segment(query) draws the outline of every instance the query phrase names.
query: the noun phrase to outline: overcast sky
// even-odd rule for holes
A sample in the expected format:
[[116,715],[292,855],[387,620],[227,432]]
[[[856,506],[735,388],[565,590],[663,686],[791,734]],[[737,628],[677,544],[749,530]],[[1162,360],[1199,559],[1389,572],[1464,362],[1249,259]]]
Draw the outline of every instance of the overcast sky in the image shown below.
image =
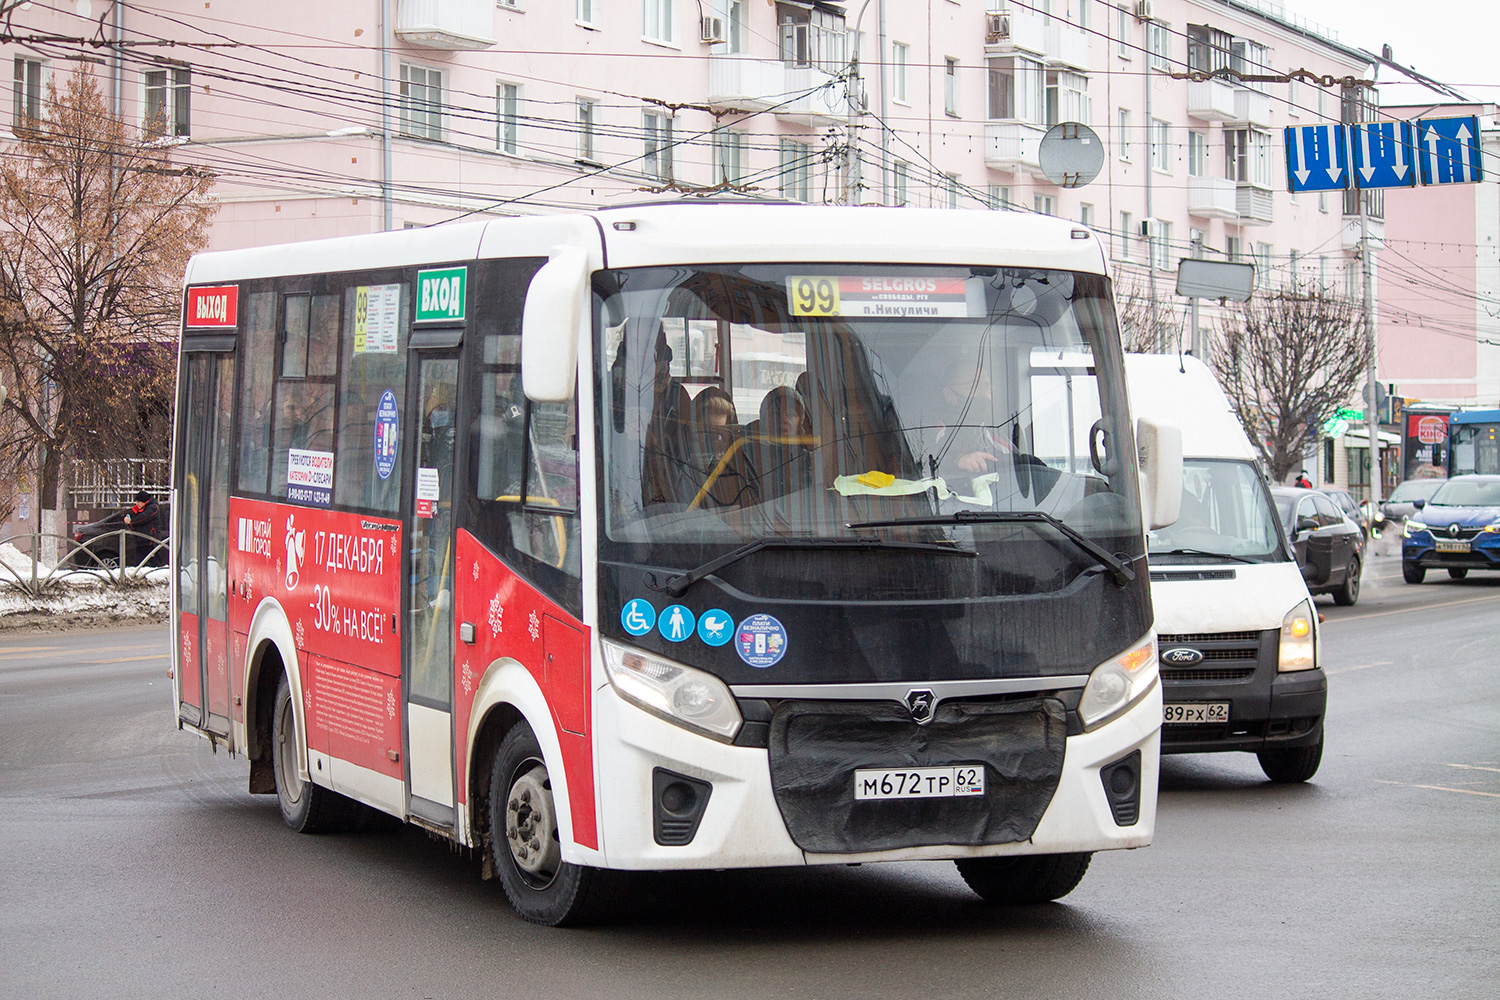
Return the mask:
[[[1500,103],[1500,4],[1490,0],[1458,3],[1451,0],[1284,0],[1288,11],[1335,30],[1340,42],[1379,53],[1383,43],[1392,45],[1394,60],[1453,86],[1478,100]],[[1380,79],[1384,85],[1390,71],[1382,69]],[[1388,103],[1391,95],[1381,95]]]

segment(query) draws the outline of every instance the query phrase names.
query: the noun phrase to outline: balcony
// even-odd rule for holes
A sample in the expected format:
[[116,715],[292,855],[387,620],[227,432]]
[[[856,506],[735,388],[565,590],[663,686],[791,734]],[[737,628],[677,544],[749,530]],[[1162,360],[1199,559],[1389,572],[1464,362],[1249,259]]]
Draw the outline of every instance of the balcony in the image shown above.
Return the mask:
[[1235,121],[1261,126],[1270,126],[1271,101],[1269,95],[1260,91],[1246,88],[1236,88],[1234,95]]
[[1021,8],[986,13],[988,29],[986,35],[986,53],[991,55],[1004,54],[1017,51],[1039,55],[1047,54],[1048,30],[1050,18],[1044,14]]
[[709,59],[709,85],[707,99],[709,103],[746,111],[757,112],[773,109],[777,117],[809,126],[823,126],[845,122],[847,115],[847,95],[845,86],[823,70],[810,66],[790,66],[780,60],[756,59],[738,55],[710,54]]
[[1271,190],[1247,184],[1238,184],[1236,195],[1236,214],[1241,225],[1269,225],[1273,220],[1273,196]]
[[1188,211],[1190,215],[1207,218],[1235,219],[1239,216],[1237,186],[1234,181],[1216,177],[1190,177],[1188,179]]
[[1070,68],[1085,72],[1089,69],[1089,39],[1087,34],[1080,29],[1055,18],[1046,27],[1046,61],[1050,66]]
[[1017,121],[986,122],[985,129],[985,162],[987,167],[1009,171],[1027,170],[1042,177],[1038,153],[1040,141],[1047,131],[1045,127]]
[[[1360,248],[1362,233],[1358,218],[1345,216],[1341,233],[1341,247],[1348,252]],[[1384,244],[1384,223],[1383,219],[1369,218],[1367,222],[1368,233],[1377,250]]]
[[398,0],[395,33],[399,40],[411,45],[444,50],[480,50],[494,46],[494,0]]
[[1236,88],[1218,79],[1212,79],[1200,82],[1189,82],[1187,90],[1187,115],[1206,121],[1232,121],[1236,119],[1236,103],[1235,96]]

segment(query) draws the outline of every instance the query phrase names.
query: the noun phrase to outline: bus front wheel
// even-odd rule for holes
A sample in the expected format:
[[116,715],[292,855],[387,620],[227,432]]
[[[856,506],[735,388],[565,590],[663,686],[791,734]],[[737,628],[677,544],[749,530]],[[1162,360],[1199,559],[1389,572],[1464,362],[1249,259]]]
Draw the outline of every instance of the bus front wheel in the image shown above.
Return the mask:
[[563,861],[555,802],[548,770],[536,737],[525,723],[518,723],[507,733],[496,754],[489,787],[490,858],[510,904],[525,920],[550,927],[580,924],[593,917],[604,894],[601,871]]
[[272,718],[272,752],[275,787],[283,819],[295,831],[309,834],[339,832],[353,826],[359,817],[361,806],[346,797],[301,778],[297,767],[301,757],[288,679],[283,674],[277,689]]
[[957,859],[955,863],[960,875],[974,892],[990,903],[1016,905],[1037,904],[1054,901],[1068,894],[1079,884],[1088,869],[1092,853],[1071,853],[1067,854]]

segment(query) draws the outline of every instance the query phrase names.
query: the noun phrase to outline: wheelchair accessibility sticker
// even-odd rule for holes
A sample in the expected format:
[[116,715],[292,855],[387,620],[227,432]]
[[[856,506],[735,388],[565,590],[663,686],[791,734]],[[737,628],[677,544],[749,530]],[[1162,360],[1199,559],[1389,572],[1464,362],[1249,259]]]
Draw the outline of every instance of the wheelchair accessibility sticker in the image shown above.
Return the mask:
[[650,632],[656,623],[657,616],[654,607],[650,602],[639,598],[628,601],[621,610],[621,624],[627,632],[634,636],[641,636]]

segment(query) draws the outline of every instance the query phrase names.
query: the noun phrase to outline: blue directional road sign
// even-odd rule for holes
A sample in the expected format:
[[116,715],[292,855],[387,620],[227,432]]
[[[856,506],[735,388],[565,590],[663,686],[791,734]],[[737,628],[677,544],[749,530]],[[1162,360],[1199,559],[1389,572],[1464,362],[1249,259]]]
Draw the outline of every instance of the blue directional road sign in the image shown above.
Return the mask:
[[1367,189],[1415,186],[1417,172],[1412,144],[1412,129],[1409,122],[1384,121],[1348,125],[1351,136],[1350,142],[1354,171],[1354,184],[1361,189]]
[[1338,122],[1285,127],[1286,162],[1289,188],[1290,192],[1342,190],[1349,186],[1349,160],[1345,130]]
[[1451,118],[1419,119],[1416,124],[1416,141],[1422,184],[1427,185],[1458,183],[1474,183],[1482,180],[1479,130],[1477,116]]

